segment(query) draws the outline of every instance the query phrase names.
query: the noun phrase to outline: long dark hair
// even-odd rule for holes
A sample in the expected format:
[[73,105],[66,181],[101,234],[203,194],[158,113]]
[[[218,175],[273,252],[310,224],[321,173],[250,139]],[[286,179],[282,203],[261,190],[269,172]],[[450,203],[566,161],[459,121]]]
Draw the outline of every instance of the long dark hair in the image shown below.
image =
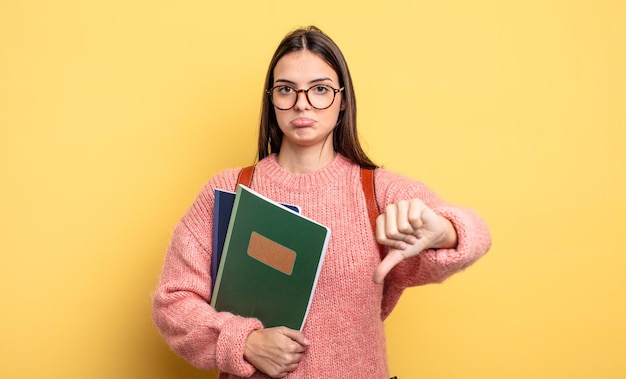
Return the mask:
[[[286,54],[297,51],[306,50],[316,54],[327,62],[339,76],[339,85],[346,88],[343,92],[344,109],[339,113],[338,121],[333,134],[333,146],[334,150],[362,167],[372,169],[377,167],[363,151],[358,138],[356,122],[356,101],[351,77],[347,63],[341,51],[334,41],[314,25],[296,30],[287,35],[279,45],[273,56],[268,69],[265,82],[265,89],[272,88],[274,79],[273,74],[277,62]],[[258,142],[258,159],[261,160],[273,153],[279,153],[283,135],[278,125],[274,107],[269,97],[264,92]]]

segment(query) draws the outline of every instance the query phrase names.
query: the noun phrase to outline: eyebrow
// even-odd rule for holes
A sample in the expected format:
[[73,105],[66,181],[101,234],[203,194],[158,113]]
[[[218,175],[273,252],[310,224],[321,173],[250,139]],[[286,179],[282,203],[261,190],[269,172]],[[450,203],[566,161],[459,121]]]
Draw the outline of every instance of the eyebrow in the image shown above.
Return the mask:
[[[314,84],[319,82],[328,81],[335,83],[334,82],[333,80],[327,77],[322,77],[324,78],[320,78],[309,81],[308,84]],[[275,83],[285,83],[293,85],[297,84],[291,80],[285,79],[280,78],[275,80]]]

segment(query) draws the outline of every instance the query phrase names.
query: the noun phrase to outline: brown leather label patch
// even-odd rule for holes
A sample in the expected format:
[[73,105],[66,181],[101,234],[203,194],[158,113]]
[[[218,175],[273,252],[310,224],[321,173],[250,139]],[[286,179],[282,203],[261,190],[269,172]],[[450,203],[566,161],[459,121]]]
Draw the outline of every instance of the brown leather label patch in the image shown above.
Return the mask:
[[296,257],[296,252],[254,231],[251,234],[250,240],[247,252],[249,256],[287,275],[292,275]]

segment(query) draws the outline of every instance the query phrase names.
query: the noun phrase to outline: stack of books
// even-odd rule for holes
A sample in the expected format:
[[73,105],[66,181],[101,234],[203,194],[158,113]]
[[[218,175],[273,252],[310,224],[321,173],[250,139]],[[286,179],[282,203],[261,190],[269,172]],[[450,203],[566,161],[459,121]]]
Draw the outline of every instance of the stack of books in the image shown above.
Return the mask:
[[300,214],[299,207],[275,202],[243,185],[239,185],[236,193],[222,190],[215,190],[213,253],[211,272],[214,285],[210,304],[218,311],[227,311],[241,316],[259,318],[265,327],[284,326],[301,331],[309,310],[330,237],[329,228]]

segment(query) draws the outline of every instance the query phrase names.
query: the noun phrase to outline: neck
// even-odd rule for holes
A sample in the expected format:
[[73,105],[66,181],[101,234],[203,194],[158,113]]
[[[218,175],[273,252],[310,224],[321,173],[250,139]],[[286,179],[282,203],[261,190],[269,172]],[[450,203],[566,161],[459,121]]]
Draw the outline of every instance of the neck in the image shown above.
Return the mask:
[[331,163],[335,157],[336,154],[332,147],[333,146],[323,147],[321,151],[317,148],[306,148],[300,147],[296,149],[290,146],[285,146],[284,143],[277,157],[278,164],[285,169],[295,174],[304,174],[317,171],[325,167]]

